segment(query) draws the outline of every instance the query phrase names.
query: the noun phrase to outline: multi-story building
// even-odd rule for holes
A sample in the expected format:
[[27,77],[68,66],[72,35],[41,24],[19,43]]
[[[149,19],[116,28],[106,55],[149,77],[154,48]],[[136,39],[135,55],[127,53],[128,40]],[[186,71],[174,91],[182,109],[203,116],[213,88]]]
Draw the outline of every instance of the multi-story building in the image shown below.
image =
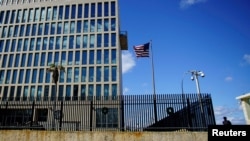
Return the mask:
[[[0,0],[0,93],[1,101],[35,101],[50,99],[53,101],[55,97],[59,100],[71,101],[76,100],[87,100],[96,99],[101,96],[111,98],[122,94],[121,51],[127,49],[127,34],[120,31],[118,0]],[[60,71],[57,89],[52,80],[51,73],[47,73],[46,70],[52,64],[65,66],[65,72]]]

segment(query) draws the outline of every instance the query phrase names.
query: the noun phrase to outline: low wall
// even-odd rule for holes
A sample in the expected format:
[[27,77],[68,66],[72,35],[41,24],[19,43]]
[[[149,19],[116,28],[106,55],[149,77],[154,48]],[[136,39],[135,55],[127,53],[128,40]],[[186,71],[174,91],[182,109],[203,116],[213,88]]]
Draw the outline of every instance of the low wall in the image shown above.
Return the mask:
[[25,130],[0,130],[0,140],[3,141],[206,141],[208,140],[207,136],[207,132],[114,132],[110,131],[104,132],[94,132],[78,131],[74,132],[52,131],[47,131]]

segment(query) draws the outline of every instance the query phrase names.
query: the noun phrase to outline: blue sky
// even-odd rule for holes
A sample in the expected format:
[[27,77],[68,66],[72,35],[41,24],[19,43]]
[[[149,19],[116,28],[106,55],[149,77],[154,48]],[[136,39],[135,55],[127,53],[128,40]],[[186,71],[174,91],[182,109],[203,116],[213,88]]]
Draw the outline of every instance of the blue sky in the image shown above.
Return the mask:
[[136,58],[132,46],[146,43],[152,40],[152,48],[151,52],[153,56],[155,79],[155,86],[156,94],[181,94],[181,83],[183,79],[183,88],[185,93],[197,93],[195,81],[190,80],[191,75],[184,73],[190,70],[196,70],[205,72],[205,78],[199,77],[199,80],[201,93],[210,93],[212,97],[217,125],[222,123],[222,116],[227,116],[230,121],[234,124],[245,124],[245,121],[242,109],[236,97],[250,92],[250,0],[144,0],[119,0],[120,10],[120,17],[121,31],[128,31],[128,41],[129,49],[122,52],[123,66],[123,94],[153,94],[152,67],[151,58]]

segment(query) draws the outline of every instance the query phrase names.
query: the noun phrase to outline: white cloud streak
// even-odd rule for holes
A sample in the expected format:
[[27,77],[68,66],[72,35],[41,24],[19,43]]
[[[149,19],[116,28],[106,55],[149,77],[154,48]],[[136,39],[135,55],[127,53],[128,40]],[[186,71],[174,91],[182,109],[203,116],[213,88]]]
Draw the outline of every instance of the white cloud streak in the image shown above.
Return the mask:
[[181,0],[179,6],[180,4],[180,8],[183,9],[187,8],[195,4],[203,2],[206,2],[206,0]]
[[250,54],[245,54],[243,57],[243,59],[247,62],[245,63],[250,64]]
[[128,52],[123,52],[122,55],[122,73],[127,73],[128,72],[136,65],[135,60],[135,59],[130,52],[126,51]]

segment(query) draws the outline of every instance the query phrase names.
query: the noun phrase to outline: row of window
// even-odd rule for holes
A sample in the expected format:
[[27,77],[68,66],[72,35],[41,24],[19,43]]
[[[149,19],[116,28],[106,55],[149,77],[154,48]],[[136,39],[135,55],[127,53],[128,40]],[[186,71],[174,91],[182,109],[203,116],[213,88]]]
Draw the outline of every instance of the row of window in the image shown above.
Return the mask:
[[58,94],[56,94],[55,89],[55,85],[49,86],[50,85],[41,86],[43,85],[33,86],[13,86],[9,87],[9,86],[0,87],[0,91],[2,95],[2,100],[13,100],[17,101],[22,100],[55,100],[55,98],[58,98],[58,100],[87,100],[85,99],[92,100],[94,96],[98,101],[101,97],[103,97],[107,100],[110,98],[114,99],[117,95],[117,84],[100,84],[92,85],[94,84],[90,84],[88,85],[59,85],[58,88]]
[[[117,80],[117,67],[115,66],[98,66],[96,67],[78,67],[72,68],[70,67],[66,68],[66,72],[60,71],[59,82],[60,83],[69,83],[76,82],[74,83],[81,82],[110,82],[108,81],[116,82]],[[23,84],[23,83],[27,84],[32,83],[32,84],[39,83],[51,83],[51,73],[45,71],[47,70],[43,68],[39,69],[33,68],[35,69],[23,69],[17,70],[19,69],[7,70],[0,70],[0,84]]]
[[71,5],[47,7],[24,9],[13,10],[1,11],[0,14],[0,24],[8,24],[21,23],[25,23],[43,21],[47,21],[51,20],[53,21],[60,20],[77,19],[75,18],[82,19],[80,18],[99,17],[116,16],[116,7],[115,2],[103,2],[105,3],[100,2],[98,3],[92,3],[80,4],[76,5],[76,4]]
[[65,52],[67,51],[57,52],[48,52],[26,53],[18,54],[20,53],[14,54],[4,54],[2,58],[0,54],[0,59],[2,63],[1,68],[26,67],[47,66],[48,66],[52,64],[56,65],[61,64],[66,67],[67,66],[76,65],[97,64],[116,64],[117,60],[116,51],[116,49],[108,50],[110,49],[107,49],[103,50],[93,50],[85,51],[87,50],[79,51],[71,51]]
[[81,21],[82,20],[76,21],[55,22],[51,23],[37,23],[31,24],[15,25],[11,25],[5,26],[3,27],[0,26],[0,32],[2,27],[2,29],[2,33],[1,37],[4,38],[9,37],[13,37],[34,36],[46,35],[65,34],[83,33],[94,32],[98,32],[115,31],[116,29],[116,20],[117,19],[114,18],[110,19],[100,19],[94,20],[96,19],[91,20],[87,20]]
[[[112,47],[116,47],[116,42],[117,42],[115,33],[110,34],[106,33],[108,34],[87,35],[79,36],[81,35],[72,36],[66,36],[60,37],[62,36],[52,37],[54,36],[39,38],[41,37],[35,38],[24,38],[16,39],[8,40],[10,39],[4,40],[0,40],[0,52],[10,52],[8,51],[15,52],[25,51],[42,50],[51,50],[68,49],[89,48],[96,48],[107,47],[111,46]],[[111,37],[111,42],[110,40]]]

